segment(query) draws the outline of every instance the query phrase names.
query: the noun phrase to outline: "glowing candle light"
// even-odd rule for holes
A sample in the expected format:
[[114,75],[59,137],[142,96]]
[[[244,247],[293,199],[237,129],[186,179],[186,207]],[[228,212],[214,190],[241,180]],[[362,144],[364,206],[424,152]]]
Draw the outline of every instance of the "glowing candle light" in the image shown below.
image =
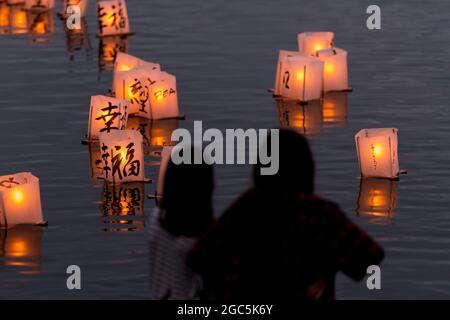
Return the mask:
[[132,117],[128,119],[126,128],[130,130],[135,130],[140,132],[143,137],[144,145],[150,147],[162,147],[172,145],[171,136],[172,132],[179,127],[178,119],[150,120],[144,118],[138,117]]
[[0,229],[0,255],[4,258],[2,263],[9,266],[32,267],[38,267],[40,264],[42,235],[43,230],[40,226],[19,225],[6,229]]
[[317,52],[317,56],[320,60],[324,62],[324,91],[343,91],[349,89],[348,80],[347,53],[346,51],[338,48],[331,49],[327,49],[321,50]]
[[361,179],[360,188],[357,204],[356,213],[361,216],[392,218],[394,216],[397,205],[397,186],[398,182],[386,179],[369,178],[365,179]]
[[40,224],[44,223],[41,206],[39,179],[35,177],[30,173],[24,172],[0,177],[0,226],[10,226],[22,224]]
[[176,81],[176,77],[166,72],[157,72],[151,80],[154,81],[154,84],[149,86],[150,105],[151,111],[151,119],[166,119],[175,118],[179,116],[178,98]]
[[334,40],[334,33],[330,32],[306,32],[298,34],[298,45],[300,54],[305,55],[315,55],[318,51],[334,47],[333,46]]
[[308,57],[298,54],[290,53],[286,51],[280,51],[274,95],[284,97],[282,98],[297,100],[303,102],[320,99],[322,92],[322,82],[324,63],[315,57]]
[[28,32],[27,27],[28,27],[27,18],[27,14],[25,10],[23,8],[23,4],[21,5],[15,5],[10,7],[10,16],[11,18],[10,23],[12,30],[11,30],[13,34],[19,34],[26,33]]
[[134,56],[122,52],[118,52],[115,61],[114,68],[114,72],[129,71],[137,68],[138,67],[142,67],[147,68],[150,72],[155,71],[160,71],[160,65],[158,64],[146,61]]
[[103,173],[103,178],[108,182],[116,183],[131,182],[144,182],[145,178],[144,169],[144,161],[143,138],[139,132],[132,130],[117,130],[109,133],[101,133],[99,137],[100,145],[102,156],[102,162],[101,166]]
[[0,28],[10,27],[9,26],[10,6],[6,5],[8,4],[0,3]]
[[91,97],[89,122],[88,129],[88,140],[98,140],[100,134],[104,132],[108,133],[115,130],[121,130],[125,128],[127,123],[128,115],[129,102],[105,96],[98,95]]
[[101,209],[103,217],[126,216],[135,216],[144,214],[144,208],[145,190],[144,183],[138,182],[130,183],[118,185],[112,185],[104,184],[101,199]]
[[121,35],[130,34],[130,29],[129,22],[125,0],[101,0],[97,2],[97,12],[99,31],[99,36],[106,36]]
[[355,137],[360,169],[362,177],[374,177],[394,179],[399,178],[399,166],[397,150],[398,146],[397,129],[391,128],[382,128],[378,129],[364,129],[358,132]]

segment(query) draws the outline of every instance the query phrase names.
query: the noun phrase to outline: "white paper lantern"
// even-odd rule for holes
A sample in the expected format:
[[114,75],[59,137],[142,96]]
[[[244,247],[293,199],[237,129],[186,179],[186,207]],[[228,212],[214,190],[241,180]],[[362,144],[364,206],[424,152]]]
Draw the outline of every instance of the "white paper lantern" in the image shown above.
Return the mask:
[[319,100],[313,101],[306,105],[302,105],[297,101],[293,100],[275,99],[276,103],[280,125],[281,127],[290,128],[302,134],[312,136],[321,133],[322,129],[322,115],[321,104]]
[[125,0],[101,0],[97,2],[97,14],[99,30],[99,36],[108,36],[130,34],[130,29],[129,22]]
[[157,72],[153,74],[153,78],[149,80],[152,84],[149,88],[151,119],[167,119],[179,117],[178,96],[177,92],[176,77],[166,72]]
[[395,210],[397,206],[397,188],[398,182],[386,179],[370,178],[365,179],[361,179],[360,188],[357,204],[356,213],[361,216],[376,217],[389,218],[393,218],[395,214]]
[[343,91],[349,89],[348,80],[347,53],[346,51],[338,48],[334,48],[328,49],[321,50],[317,52],[317,56],[320,60],[324,62],[324,91]]
[[301,56],[299,52],[290,51],[284,50],[280,50],[277,65],[277,66],[274,89],[274,95],[277,96],[281,96],[281,89],[283,82],[283,74],[282,76],[283,65],[289,57]]
[[28,10],[49,10],[54,8],[55,4],[54,5],[54,0],[25,0],[25,9]]
[[333,127],[333,128],[345,126],[347,122],[348,112],[348,92],[329,92],[324,94],[322,101],[322,105],[323,125],[325,127]]
[[115,73],[119,72],[128,71],[141,67],[148,68],[149,72],[156,71],[161,71],[159,64],[146,61],[134,56],[122,52],[118,52],[115,59],[114,70]]
[[44,223],[41,206],[39,179],[28,172],[13,174],[0,177],[0,226],[10,226],[24,224],[40,224]]
[[114,183],[135,182],[144,182],[145,178],[144,169],[144,159],[143,140],[142,136],[139,132],[131,130],[119,130],[108,133],[103,133],[99,136],[102,159],[103,178],[108,182]]
[[90,111],[88,131],[88,140],[97,140],[100,134],[104,132],[108,133],[112,131],[125,129],[128,117],[128,112],[129,104],[126,100],[121,100],[105,96],[98,95],[91,97],[90,106]]
[[279,93],[283,98],[297,100],[303,102],[320,99],[322,94],[323,83],[322,79],[323,75],[323,62],[315,57],[308,57],[296,55],[297,56],[286,56],[283,62],[279,66],[280,70],[277,81],[278,83],[276,87]]
[[397,129],[393,128],[379,128],[375,129],[363,129],[358,132],[355,137],[360,169],[362,177],[374,177],[394,179],[398,178],[400,173],[397,149],[398,149]]
[[317,51],[324,50],[322,49],[332,48],[334,45],[334,32],[305,32],[298,34],[298,42],[299,52],[304,55],[316,55]]

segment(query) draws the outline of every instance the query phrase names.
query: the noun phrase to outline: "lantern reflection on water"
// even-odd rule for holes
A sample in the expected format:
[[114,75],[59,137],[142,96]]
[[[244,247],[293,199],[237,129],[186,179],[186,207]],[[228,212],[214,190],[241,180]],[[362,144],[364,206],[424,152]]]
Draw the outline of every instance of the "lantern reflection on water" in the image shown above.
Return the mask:
[[97,186],[103,183],[103,163],[101,150],[99,142],[97,141],[98,142],[93,142],[89,144],[89,153],[90,169],[90,173],[92,184]]
[[128,17],[126,4],[124,0],[101,0],[97,2],[97,13],[99,32],[99,36],[108,36],[130,34],[130,30]]
[[348,82],[347,51],[337,48],[333,48],[331,49],[327,49],[321,50],[317,52],[317,56],[320,60],[324,62],[324,75],[323,73],[324,90],[325,92],[332,91],[343,91],[349,89]]
[[162,147],[170,145],[174,143],[171,140],[171,135],[174,130],[178,128],[178,119],[150,120],[145,118],[137,117],[129,117],[127,124],[127,129],[139,131],[143,137],[144,145],[150,147]]
[[307,57],[287,51],[280,51],[279,56],[274,95],[289,99],[294,99],[304,102],[312,100],[320,99],[322,93],[323,85],[322,76],[323,78],[323,69],[324,63],[316,57]]
[[332,48],[334,44],[334,32],[305,32],[298,34],[298,44],[299,52],[304,55],[316,55],[317,51],[325,49]]
[[399,182],[385,179],[371,178],[361,179],[360,184],[360,189],[357,204],[356,212],[358,216],[381,218],[393,218],[395,215],[395,210],[397,206],[397,183]]
[[397,179],[400,173],[397,150],[398,146],[397,129],[393,128],[379,128],[375,129],[362,129],[355,135],[355,139],[361,175],[363,177],[375,177],[382,178]]
[[[22,226],[17,226],[7,229],[0,229],[0,250],[1,264],[8,266],[27,267],[40,267],[40,262],[41,254],[42,228],[38,226],[32,226],[20,225]],[[34,273],[29,271],[24,273]]]
[[55,5],[54,2],[54,0],[25,0],[25,8],[26,10],[43,11],[53,9]]
[[322,101],[323,126],[327,128],[335,127],[343,127],[347,124],[348,106],[348,92],[329,92],[324,94]]
[[0,177],[0,226],[12,226],[22,224],[43,224],[44,221],[42,213],[39,183],[39,179],[28,172],[14,174]]
[[281,128],[282,127],[286,127],[291,128],[305,135],[314,135],[319,134],[322,130],[322,117],[321,102],[318,100],[310,102],[308,105],[301,105],[297,100],[291,100],[275,99]]
[[24,5],[23,4],[20,4],[16,5],[10,6],[9,12],[10,16],[9,18],[10,32],[14,34],[23,34],[28,32],[27,13],[24,9]]
[[98,53],[99,71],[109,70],[113,70],[114,66],[114,62],[117,56],[121,52],[127,52],[128,46],[128,36],[111,36],[109,37],[103,37],[99,38],[99,49]]
[[117,130],[109,133],[101,133],[99,137],[102,156],[102,163],[101,167],[103,171],[103,178],[108,182],[114,183],[135,182],[144,182],[145,178],[144,171],[144,162],[143,139],[142,135],[138,132],[133,130]]
[[104,132],[108,133],[115,130],[121,130],[125,128],[127,124],[129,103],[126,101],[104,96],[99,95],[91,97],[90,106],[90,111],[88,131],[88,140],[97,140],[100,134]]
[[[88,30],[85,18],[80,18],[80,29],[73,28],[75,29],[69,29],[65,23],[63,24],[66,38],[67,51],[70,53],[85,51],[90,51],[91,47],[91,44]],[[75,56],[71,55],[71,60],[73,60]]]

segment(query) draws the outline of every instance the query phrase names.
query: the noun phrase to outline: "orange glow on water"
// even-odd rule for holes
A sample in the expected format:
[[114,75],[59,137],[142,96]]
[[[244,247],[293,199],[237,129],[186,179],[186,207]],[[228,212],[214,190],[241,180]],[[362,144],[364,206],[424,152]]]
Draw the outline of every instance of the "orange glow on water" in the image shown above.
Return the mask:
[[46,32],[46,26],[44,22],[38,22],[35,26],[34,28],[34,32],[37,34],[45,34]]
[[25,241],[18,239],[20,240],[16,240],[10,244],[9,248],[10,252],[9,255],[12,257],[23,257],[27,255],[28,249],[27,243]]
[[26,12],[22,10],[17,10],[13,16],[14,26],[17,27],[22,28],[26,28],[27,26]]

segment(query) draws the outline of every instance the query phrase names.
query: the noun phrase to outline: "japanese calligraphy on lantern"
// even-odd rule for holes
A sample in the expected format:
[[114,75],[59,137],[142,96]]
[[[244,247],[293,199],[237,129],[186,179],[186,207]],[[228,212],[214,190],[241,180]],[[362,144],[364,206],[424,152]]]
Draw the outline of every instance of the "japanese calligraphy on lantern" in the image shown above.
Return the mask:
[[44,222],[42,214],[39,183],[39,179],[28,172],[22,172],[24,173],[19,173],[0,177],[0,226],[9,226],[21,224],[41,224]]
[[101,133],[99,137],[101,152],[103,177],[106,181],[114,183],[131,182],[143,182],[145,178],[144,171],[144,162],[143,139],[142,135],[138,132],[133,130],[119,130],[108,133]]
[[357,151],[361,173],[362,177],[374,177],[394,179],[399,178],[399,166],[397,150],[398,146],[397,129],[393,128],[377,128],[375,129],[363,129],[358,132],[355,137]]
[[108,36],[128,34],[130,33],[130,29],[126,5],[125,0],[101,0],[97,2],[97,12],[99,32],[99,36]]
[[116,130],[121,130],[125,128],[128,117],[129,102],[105,96],[98,95],[91,97],[90,108],[90,112],[88,132],[88,140],[95,140],[99,138],[99,134],[106,132],[107,133]]

